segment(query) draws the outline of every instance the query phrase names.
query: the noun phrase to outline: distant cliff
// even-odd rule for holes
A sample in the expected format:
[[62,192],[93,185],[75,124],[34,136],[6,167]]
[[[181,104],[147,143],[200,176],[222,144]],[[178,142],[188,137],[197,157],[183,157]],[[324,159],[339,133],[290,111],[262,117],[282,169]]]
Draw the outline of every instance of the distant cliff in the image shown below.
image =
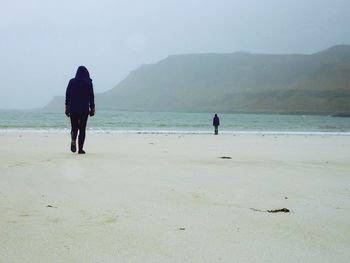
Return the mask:
[[[224,54],[192,54],[171,56],[155,64],[143,65],[131,72],[129,76],[112,89],[96,96],[96,104],[99,109],[158,111],[215,112],[246,112],[319,114],[350,113],[350,46],[343,45],[330,48],[324,51],[309,55],[294,54],[290,55],[279,55],[240,53]],[[55,108],[63,103],[63,98],[55,98],[45,108]]]

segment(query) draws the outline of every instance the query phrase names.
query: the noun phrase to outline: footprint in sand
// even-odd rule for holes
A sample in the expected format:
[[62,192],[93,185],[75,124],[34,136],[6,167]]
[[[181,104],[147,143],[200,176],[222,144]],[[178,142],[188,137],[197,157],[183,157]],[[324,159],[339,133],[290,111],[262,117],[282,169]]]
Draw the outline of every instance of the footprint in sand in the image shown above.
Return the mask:
[[9,165],[9,168],[18,167],[23,166],[27,164],[27,162],[18,162],[16,163],[15,163],[11,165]]
[[193,192],[192,195],[192,199],[195,203],[203,205],[217,206],[224,207],[239,208],[240,206],[239,204],[235,203],[225,203],[219,202],[212,200],[208,199],[204,194]]
[[48,221],[51,223],[54,223],[55,224],[63,222],[63,220],[61,218],[55,217],[54,218],[48,217],[47,220]]
[[88,215],[86,211],[81,211],[82,214],[85,218],[86,225],[94,225],[98,226],[111,224],[116,223],[119,217],[116,213],[112,212],[107,212],[102,214],[92,215]]
[[29,217],[30,215],[26,213],[23,213],[18,216],[22,217]]

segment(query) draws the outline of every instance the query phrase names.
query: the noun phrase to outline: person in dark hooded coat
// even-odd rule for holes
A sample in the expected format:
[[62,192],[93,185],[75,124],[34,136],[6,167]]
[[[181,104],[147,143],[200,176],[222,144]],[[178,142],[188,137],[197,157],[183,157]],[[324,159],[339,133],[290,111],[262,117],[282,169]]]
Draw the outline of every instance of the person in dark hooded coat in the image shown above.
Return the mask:
[[213,119],[213,125],[215,129],[214,128],[215,135],[218,135],[218,127],[220,124],[220,120],[218,116],[217,115],[216,113]]
[[86,67],[80,66],[77,70],[75,78],[71,79],[66,90],[65,105],[65,113],[67,117],[70,117],[71,125],[71,151],[76,153],[76,140],[79,132],[78,145],[79,149],[78,154],[84,154],[85,152],[83,149],[85,139],[86,129],[87,120],[89,115],[94,117],[95,111],[94,94],[92,80]]

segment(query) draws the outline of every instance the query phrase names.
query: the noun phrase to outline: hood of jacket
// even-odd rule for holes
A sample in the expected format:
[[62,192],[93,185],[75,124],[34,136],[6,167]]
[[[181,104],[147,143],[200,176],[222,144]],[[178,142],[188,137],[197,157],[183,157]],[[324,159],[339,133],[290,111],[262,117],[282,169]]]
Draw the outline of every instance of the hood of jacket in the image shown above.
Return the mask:
[[84,66],[79,66],[76,73],[75,78],[82,79],[87,79],[91,80],[90,77],[89,73],[86,67]]

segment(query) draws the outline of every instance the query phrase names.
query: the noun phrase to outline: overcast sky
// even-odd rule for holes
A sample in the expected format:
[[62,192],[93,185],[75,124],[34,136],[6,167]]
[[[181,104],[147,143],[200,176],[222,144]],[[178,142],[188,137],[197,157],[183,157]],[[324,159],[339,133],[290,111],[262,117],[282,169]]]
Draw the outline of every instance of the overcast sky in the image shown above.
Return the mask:
[[229,53],[237,51],[246,51],[256,53],[313,53],[338,44],[350,44],[350,0],[344,0],[118,0],[0,0],[0,108],[22,108],[41,107],[48,103],[53,96],[64,95],[68,80],[73,77],[78,66],[83,64],[89,69],[94,85],[95,93],[102,92],[112,88],[142,63],[154,63],[172,54],[213,52],[220,53]]

